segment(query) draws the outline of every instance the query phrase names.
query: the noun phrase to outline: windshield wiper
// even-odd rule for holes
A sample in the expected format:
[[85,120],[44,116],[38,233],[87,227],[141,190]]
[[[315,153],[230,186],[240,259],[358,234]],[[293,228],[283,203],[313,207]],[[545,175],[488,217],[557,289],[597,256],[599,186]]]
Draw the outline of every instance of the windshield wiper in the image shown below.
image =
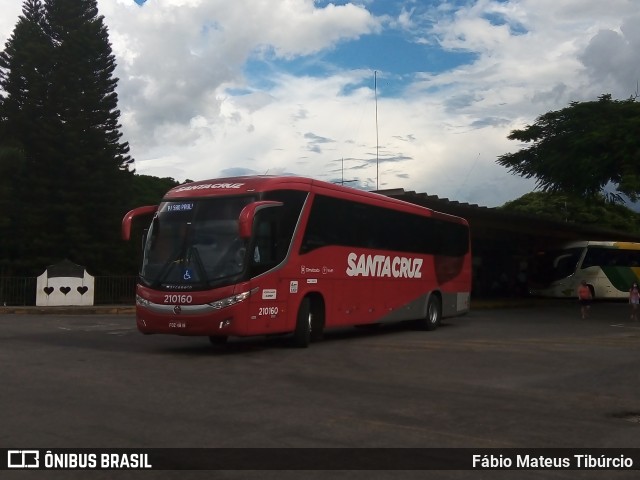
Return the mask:
[[206,271],[203,264],[199,253],[197,247],[191,246],[189,249],[187,257],[187,267],[193,258],[197,274],[201,284],[207,284],[209,280],[207,276]]

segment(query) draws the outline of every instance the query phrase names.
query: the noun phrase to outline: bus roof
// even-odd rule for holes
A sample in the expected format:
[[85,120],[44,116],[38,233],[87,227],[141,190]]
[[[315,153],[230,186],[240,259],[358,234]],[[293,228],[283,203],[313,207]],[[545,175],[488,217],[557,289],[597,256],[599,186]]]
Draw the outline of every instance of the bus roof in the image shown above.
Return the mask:
[[249,194],[275,190],[298,190],[330,195],[346,199],[419,214],[432,216],[459,223],[468,224],[465,219],[451,215],[433,211],[428,208],[373,192],[369,192],[349,187],[304,177],[292,176],[247,176],[222,178],[199,181],[176,186],[164,195],[163,201],[169,201],[190,198],[207,198],[220,196]]
[[629,242],[615,241],[592,241],[585,240],[581,241],[575,241],[566,243],[562,245],[562,248],[583,248],[589,246],[609,247],[623,249],[640,250],[640,243]]

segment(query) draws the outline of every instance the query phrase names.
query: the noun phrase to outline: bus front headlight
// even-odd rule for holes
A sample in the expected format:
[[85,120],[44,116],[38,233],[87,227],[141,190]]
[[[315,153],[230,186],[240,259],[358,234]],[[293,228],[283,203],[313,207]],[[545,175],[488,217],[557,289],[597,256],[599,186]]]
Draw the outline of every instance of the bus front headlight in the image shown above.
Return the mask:
[[136,305],[137,305],[141,307],[148,307],[150,303],[147,299],[145,299],[139,295],[136,295]]
[[231,296],[214,302],[209,303],[212,307],[219,310],[236,304],[241,302],[245,300],[258,291],[258,287],[254,288],[254,289]]

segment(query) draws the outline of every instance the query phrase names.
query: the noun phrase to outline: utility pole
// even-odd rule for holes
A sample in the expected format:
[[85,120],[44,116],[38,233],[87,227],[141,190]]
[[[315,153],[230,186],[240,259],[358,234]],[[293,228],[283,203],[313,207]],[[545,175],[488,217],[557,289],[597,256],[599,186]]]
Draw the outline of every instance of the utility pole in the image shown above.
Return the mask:
[[377,89],[377,71],[374,70],[374,85],[375,107],[375,114],[376,136],[376,190],[379,190],[379,143],[378,120],[378,112]]

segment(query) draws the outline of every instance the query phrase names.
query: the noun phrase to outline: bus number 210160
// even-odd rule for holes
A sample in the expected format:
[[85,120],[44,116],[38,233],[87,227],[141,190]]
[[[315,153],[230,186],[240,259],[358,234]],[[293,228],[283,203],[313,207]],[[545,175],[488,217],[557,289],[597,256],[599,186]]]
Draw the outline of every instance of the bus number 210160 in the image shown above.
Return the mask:
[[260,316],[269,315],[274,316],[278,314],[278,307],[260,307],[259,310],[258,315]]
[[190,295],[166,294],[164,297],[164,304],[187,304],[192,303],[192,296]]

